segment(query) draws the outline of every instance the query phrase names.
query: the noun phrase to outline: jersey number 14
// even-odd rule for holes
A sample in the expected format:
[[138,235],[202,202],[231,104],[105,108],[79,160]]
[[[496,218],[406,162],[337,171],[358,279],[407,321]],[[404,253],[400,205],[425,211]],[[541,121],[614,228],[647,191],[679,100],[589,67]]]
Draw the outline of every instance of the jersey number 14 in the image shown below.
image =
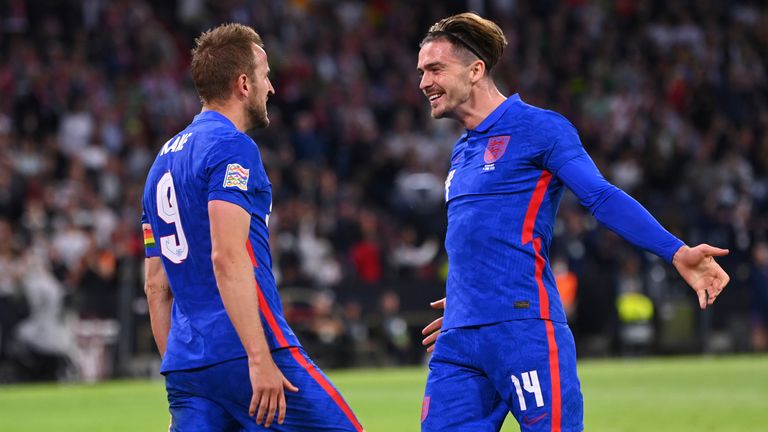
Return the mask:
[[511,379],[514,384],[521,411],[527,410],[527,406],[523,390],[534,395],[537,408],[544,406],[543,398],[539,382],[537,370],[521,373],[522,383],[522,387],[519,379],[515,375],[511,375]]

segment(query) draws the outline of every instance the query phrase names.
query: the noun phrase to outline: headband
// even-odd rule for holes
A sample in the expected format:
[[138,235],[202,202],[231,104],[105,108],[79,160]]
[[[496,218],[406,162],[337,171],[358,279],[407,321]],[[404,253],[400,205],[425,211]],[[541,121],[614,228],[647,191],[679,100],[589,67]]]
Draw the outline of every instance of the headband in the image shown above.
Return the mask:
[[471,52],[486,64],[487,69],[491,69],[492,65],[484,56],[480,54],[479,50],[472,45],[472,44],[456,33],[445,31],[432,31],[427,35],[437,36],[435,37],[444,36],[457,41]]

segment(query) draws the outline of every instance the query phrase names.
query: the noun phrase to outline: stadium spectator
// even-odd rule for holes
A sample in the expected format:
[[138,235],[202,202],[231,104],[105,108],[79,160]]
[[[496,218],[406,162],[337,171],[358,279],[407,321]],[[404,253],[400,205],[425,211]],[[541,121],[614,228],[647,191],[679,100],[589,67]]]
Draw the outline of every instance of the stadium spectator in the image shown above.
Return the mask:
[[413,362],[413,357],[414,346],[407,321],[402,315],[400,301],[400,297],[395,291],[387,290],[382,293],[379,298],[380,327],[378,330],[383,336],[384,344],[384,348],[390,362],[397,364],[405,364]]

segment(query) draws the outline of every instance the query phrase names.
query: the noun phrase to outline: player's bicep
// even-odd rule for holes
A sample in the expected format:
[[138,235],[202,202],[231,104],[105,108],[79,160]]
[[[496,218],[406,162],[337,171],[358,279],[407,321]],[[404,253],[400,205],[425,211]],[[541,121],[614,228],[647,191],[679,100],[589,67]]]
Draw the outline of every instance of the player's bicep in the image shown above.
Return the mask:
[[224,253],[245,249],[245,243],[247,242],[249,233],[251,216],[243,207],[228,201],[220,200],[213,200],[208,202],[208,209],[210,224],[212,247],[213,254]]
[[557,176],[579,199],[582,205],[594,211],[603,201],[619,190],[605,179],[591,158],[585,153],[580,155],[565,162],[557,172]]

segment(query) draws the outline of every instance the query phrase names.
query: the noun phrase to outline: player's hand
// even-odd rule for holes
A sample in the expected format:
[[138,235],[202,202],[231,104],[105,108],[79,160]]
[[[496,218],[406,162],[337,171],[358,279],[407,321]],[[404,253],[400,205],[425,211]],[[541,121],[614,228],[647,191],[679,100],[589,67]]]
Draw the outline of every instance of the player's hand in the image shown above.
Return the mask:
[[249,416],[256,416],[256,423],[260,425],[264,421],[264,427],[269,427],[273,421],[277,410],[277,423],[282,424],[285,418],[286,402],[284,391],[298,392],[298,388],[288,381],[273,361],[271,354],[268,353],[257,358],[249,358],[249,374],[253,392],[249,408]]
[[706,244],[701,244],[693,248],[686,246],[681,247],[674,255],[672,263],[683,278],[694,290],[698,297],[700,308],[704,309],[709,305],[713,304],[715,300],[729,282],[730,278],[720,265],[716,263],[713,257],[727,255],[730,250],[717,248]]
[[[421,343],[427,347],[427,352],[432,352],[434,349],[434,344],[441,330],[443,321],[443,317],[441,316],[429,324],[422,330],[422,334],[426,336]],[[434,309],[444,310],[446,299],[444,298],[430,303],[430,306]]]

